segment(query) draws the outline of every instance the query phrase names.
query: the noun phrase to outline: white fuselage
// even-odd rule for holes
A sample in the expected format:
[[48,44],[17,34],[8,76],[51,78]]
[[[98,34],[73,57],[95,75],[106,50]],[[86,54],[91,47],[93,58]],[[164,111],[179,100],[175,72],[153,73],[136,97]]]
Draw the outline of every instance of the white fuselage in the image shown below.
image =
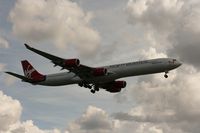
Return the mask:
[[161,58],[157,59],[147,60],[143,61],[133,62],[121,64],[106,66],[102,66],[107,69],[108,73],[107,75],[88,78],[86,79],[82,79],[78,76],[72,72],[65,72],[56,74],[46,75],[46,77],[45,81],[44,81],[37,83],[41,85],[52,86],[58,86],[72,84],[77,84],[82,82],[93,83],[101,83],[110,82],[120,78],[132,76],[142,75],[149,74],[165,72],[167,72],[171,70],[176,68],[181,65],[181,63],[174,59],[168,58]]

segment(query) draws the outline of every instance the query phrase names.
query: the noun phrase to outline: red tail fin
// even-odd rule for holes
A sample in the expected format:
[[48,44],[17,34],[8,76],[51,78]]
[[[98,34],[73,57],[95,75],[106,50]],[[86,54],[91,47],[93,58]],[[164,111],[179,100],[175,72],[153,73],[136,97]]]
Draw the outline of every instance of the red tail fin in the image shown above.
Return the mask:
[[31,64],[26,60],[22,60],[24,61],[21,61],[25,77],[27,77],[27,78],[32,80],[36,82],[39,82],[45,80],[45,76],[41,74],[36,70],[35,70]]

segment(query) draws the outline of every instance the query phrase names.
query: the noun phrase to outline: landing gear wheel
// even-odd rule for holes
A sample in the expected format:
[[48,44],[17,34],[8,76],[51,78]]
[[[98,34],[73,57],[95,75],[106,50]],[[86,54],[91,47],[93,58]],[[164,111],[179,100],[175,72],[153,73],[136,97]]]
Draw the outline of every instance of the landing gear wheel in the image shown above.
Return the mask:
[[96,90],[91,90],[91,94],[92,92],[94,95],[95,91]]
[[83,87],[85,85],[82,83],[77,84],[81,87]]
[[99,87],[95,85],[94,88],[95,91],[99,91]]
[[91,89],[92,87],[92,86],[88,84],[87,84],[82,85],[86,88],[87,88]]
[[167,78],[168,78],[168,75],[167,75],[169,71],[165,71],[165,73],[164,77]]

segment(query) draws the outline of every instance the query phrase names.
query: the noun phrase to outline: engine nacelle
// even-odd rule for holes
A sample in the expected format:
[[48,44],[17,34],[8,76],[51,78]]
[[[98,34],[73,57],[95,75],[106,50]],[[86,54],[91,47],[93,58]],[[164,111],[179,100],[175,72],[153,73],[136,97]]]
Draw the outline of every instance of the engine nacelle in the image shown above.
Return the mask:
[[107,69],[105,68],[94,68],[92,73],[93,73],[94,76],[103,76],[107,74]]
[[105,90],[112,93],[116,93],[121,91],[121,88],[109,88]]
[[66,59],[63,64],[65,67],[70,67],[68,68],[73,67],[78,67],[80,64],[80,60],[78,59]]
[[127,81],[115,81],[112,86],[114,88],[125,88],[127,83],[125,82]]
[[108,91],[112,93],[120,92],[122,88],[125,88],[126,86],[126,81],[114,81],[109,88],[105,89]]

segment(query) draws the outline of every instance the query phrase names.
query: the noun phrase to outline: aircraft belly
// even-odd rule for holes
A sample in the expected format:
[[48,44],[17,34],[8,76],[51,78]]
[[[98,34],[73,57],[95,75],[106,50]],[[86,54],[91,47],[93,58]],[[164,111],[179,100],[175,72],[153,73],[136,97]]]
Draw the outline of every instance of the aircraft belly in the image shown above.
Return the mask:
[[92,83],[101,83],[114,81],[115,79],[120,78],[115,74],[111,74],[113,75],[107,75],[98,77],[94,77],[89,79],[85,79],[85,82]]

